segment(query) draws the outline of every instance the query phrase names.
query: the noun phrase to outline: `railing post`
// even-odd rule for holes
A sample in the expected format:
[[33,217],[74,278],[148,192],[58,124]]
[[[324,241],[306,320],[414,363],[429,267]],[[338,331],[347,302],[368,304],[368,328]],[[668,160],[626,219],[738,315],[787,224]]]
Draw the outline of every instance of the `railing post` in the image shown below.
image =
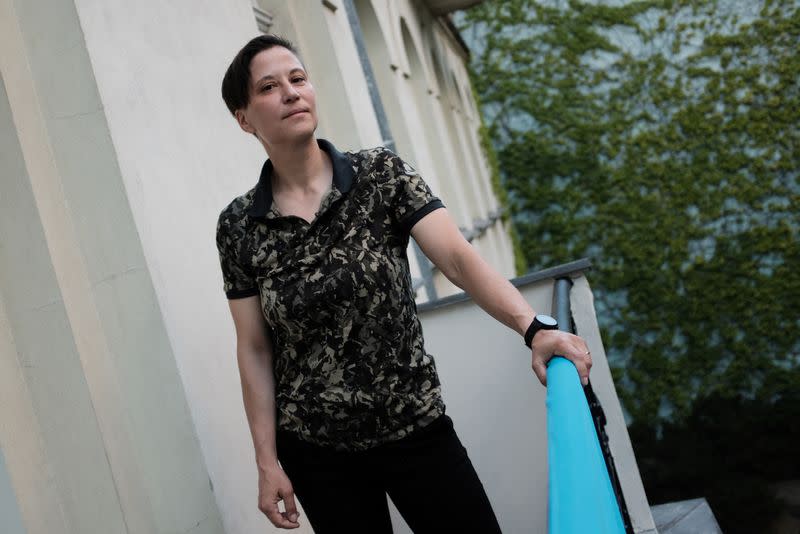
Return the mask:
[[[550,534],[622,534],[626,532],[619,506],[616,499],[587,400],[574,365],[563,357],[554,357],[548,365],[546,394],[549,474],[549,497],[548,520]],[[572,332],[569,292],[572,282],[568,279],[558,279],[554,291],[554,310],[561,329]]]

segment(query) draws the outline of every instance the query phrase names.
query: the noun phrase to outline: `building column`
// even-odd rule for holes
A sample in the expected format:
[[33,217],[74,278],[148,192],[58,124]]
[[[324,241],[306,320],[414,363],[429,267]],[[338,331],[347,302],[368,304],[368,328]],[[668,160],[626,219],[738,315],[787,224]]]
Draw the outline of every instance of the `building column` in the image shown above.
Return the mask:
[[5,172],[0,187],[0,387],[2,391],[0,441],[26,533],[113,533],[222,532],[222,526],[181,384],[124,189],[74,3],[37,0],[0,0],[0,71],[4,87],[0,95],[0,150]]

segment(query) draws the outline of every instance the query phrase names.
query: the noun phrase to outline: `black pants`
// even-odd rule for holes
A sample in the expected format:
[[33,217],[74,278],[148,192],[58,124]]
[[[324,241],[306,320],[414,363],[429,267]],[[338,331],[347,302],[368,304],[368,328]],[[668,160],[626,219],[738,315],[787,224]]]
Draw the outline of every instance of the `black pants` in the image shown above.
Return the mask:
[[453,427],[452,420],[445,414],[432,423],[402,439],[364,451],[342,452],[309,444],[280,432],[277,441],[279,459],[316,534],[392,534],[392,529],[386,496],[387,492],[415,534],[454,532],[481,534],[499,533],[500,529],[483,487]]

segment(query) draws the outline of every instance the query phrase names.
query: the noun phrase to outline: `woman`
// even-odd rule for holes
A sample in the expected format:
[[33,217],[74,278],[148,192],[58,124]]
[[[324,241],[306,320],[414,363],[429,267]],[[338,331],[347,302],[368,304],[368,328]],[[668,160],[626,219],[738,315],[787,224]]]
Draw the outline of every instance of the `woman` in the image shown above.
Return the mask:
[[257,138],[269,155],[256,186],[230,203],[220,214],[217,236],[224,281],[237,336],[237,355],[246,412],[254,443],[259,476],[259,508],[279,528],[298,528],[296,492],[316,533],[391,533],[386,493],[415,532],[500,532],[496,519],[484,491],[444,409],[434,362],[425,352],[406,257],[407,240],[412,236],[435,265],[495,318],[520,333],[531,348],[533,370],[544,384],[547,361],[557,352],[573,361],[585,383],[591,363],[585,342],[577,336],[553,330],[554,320],[536,315],[512,284],[490,268],[474,251],[422,178],[396,155],[382,148],[342,154],[328,141],[315,139],[317,120],[314,88],[291,43],[270,34],[253,39],[236,56],[222,80],[223,99],[243,130]]

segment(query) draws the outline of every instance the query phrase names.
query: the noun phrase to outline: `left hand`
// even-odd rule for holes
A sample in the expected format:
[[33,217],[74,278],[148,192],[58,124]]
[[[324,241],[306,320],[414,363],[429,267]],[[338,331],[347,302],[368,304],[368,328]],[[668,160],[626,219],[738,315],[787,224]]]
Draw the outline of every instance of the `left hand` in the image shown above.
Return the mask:
[[581,382],[584,386],[588,384],[589,372],[592,365],[591,355],[585,341],[580,336],[557,330],[538,330],[532,341],[532,369],[542,384],[546,386],[547,378],[547,363],[555,356],[563,356],[574,364],[578,372]]

